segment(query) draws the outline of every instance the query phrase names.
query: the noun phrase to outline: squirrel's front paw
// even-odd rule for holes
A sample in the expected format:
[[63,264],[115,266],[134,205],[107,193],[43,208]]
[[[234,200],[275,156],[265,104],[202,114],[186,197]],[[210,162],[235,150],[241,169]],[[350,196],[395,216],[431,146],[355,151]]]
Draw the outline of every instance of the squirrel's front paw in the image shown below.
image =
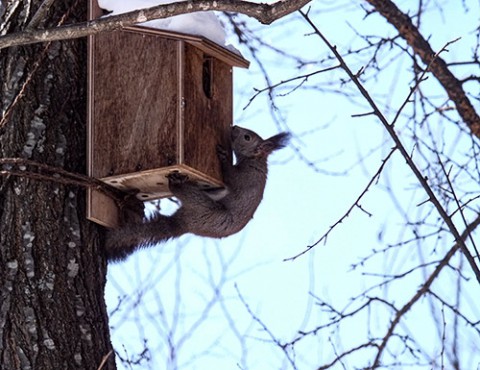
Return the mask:
[[189,179],[188,175],[184,174],[183,174],[180,172],[172,172],[168,174],[167,177],[169,181],[169,185],[178,185],[183,184],[189,180]]
[[227,162],[228,158],[228,153],[226,149],[222,146],[221,145],[217,145],[216,148],[217,155],[220,161],[225,162]]

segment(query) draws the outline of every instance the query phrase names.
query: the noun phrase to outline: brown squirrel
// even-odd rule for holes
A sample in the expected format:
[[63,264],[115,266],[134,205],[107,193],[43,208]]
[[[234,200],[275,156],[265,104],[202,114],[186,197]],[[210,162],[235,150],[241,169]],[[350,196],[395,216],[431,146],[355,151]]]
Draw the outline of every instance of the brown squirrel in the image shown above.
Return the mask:
[[289,134],[284,132],[264,140],[259,135],[252,131],[235,125],[231,130],[232,147],[237,162],[233,166],[225,149],[220,146],[217,147],[217,154],[220,160],[225,187],[220,191],[211,193],[199,187],[196,183],[189,181],[187,176],[177,172],[168,175],[170,192],[181,201],[181,206],[173,215],[169,216],[158,214],[142,223],[132,223],[108,232],[106,242],[106,248],[107,256],[110,261],[122,260],[139,248],[147,246],[189,233],[201,236],[216,238],[222,238],[236,233],[245,227],[252,217],[262,199],[267,177],[267,158],[273,151],[283,148],[288,142]]

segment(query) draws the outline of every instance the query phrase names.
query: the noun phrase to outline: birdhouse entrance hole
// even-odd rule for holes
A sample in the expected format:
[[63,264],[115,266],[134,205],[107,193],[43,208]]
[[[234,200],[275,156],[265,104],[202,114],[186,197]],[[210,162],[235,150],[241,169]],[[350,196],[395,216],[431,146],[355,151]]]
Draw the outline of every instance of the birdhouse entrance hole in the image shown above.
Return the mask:
[[[167,175],[175,170],[183,173],[203,187],[222,187],[221,167],[216,154],[217,144],[230,150],[230,127],[232,122],[233,92],[232,66],[248,67],[248,62],[239,55],[202,37],[144,27],[136,26],[117,31],[102,33],[89,37],[88,54],[88,174],[122,191],[133,193],[141,200],[151,200],[170,196]],[[106,226],[114,227],[120,224],[120,211],[114,201],[100,192],[88,190],[87,218]],[[103,14],[95,0],[90,0],[89,19],[97,18]]]
[[213,62],[212,57],[206,55],[204,56],[203,65],[203,89],[206,97],[210,99],[212,98],[213,94],[212,90],[213,82],[212,84],[213,73],[212,68],[213,70]]

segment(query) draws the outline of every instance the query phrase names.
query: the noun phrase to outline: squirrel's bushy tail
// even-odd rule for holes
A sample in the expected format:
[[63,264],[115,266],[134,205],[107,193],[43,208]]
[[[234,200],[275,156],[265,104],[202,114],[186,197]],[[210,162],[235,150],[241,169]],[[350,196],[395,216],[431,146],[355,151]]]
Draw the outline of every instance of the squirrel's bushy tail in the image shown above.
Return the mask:
[[166,216],[158,214],[153,218],[142,223],[136,224],[129,224],[117,229],[108,230],[106,238],[105,247],[108,261],[119,261],[124,259],[138,249],[150,246],[184,234],[174,217],[170,216]]

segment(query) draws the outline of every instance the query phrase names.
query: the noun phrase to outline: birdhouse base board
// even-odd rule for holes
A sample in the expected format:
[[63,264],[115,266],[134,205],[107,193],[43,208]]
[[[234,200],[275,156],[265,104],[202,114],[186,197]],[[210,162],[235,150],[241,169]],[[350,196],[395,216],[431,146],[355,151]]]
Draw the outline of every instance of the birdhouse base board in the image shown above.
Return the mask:
[[[211,189],[225,186],[221,182],[185,165],[178,165],[173,166],[121,175],[113,176],[100,179],[104,182],[120,190],[130,194],[135,193],[137,198],[142,201],[148,201],[173,196],[168,187],[168,175],[177,172],[186,175],[190,180],[195,182],[201,187],[205,189]],[[119,207],[113,199],[98,191],[89,189],[87,192],[87,218],[92,221],[110,228],[116,228],[120,226],[122,222],[121,217],[122,213]]]
[[196,182],[201,187],[206,189],[222,187],[224,185],[217,180],[198,171],[186,165],[178,165],[161,168],[137,172],[103,178],[100,180],[122,191],[129,192],[137,192],[136,196],[139,200],[148,201],[172,196],[168,186],[168,180],[167,176],[172,173],[180,173],[186,175],[192,181]]

